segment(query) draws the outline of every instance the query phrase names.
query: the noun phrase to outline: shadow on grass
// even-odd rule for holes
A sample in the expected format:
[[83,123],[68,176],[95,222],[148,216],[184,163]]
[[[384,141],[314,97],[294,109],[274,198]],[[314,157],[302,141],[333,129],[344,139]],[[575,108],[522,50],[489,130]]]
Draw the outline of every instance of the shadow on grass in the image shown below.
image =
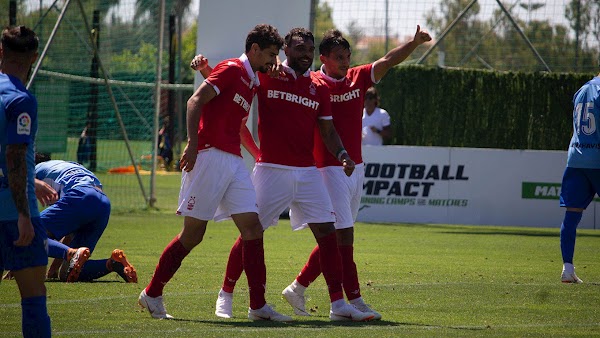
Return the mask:
[[[559,237],[560,228],[543,228],[539,229],[535,228],[522,228],[508,227],[505,229],[494,226],[483,225],[479,226],[475,226],[432,224],[414,224],[405,223],[401,224],[380,224],[399,227],[434,229],[440,229],[439,233],[448,234],[495,235],[510,235],[521,236],[544,237]],[[600,238],[600,231],[596,233],[584,233],[578,232],[577,237],[587,237]],[[595,229],[581,229],[584,230],[597,230]]]
[[[553,232],[549,232],[530,230],[500,230],[496,229],[484,230],[486,229],[479,230],[467,229],[469,230],[449,231],[440,231],[440,233],[447,234],[455,234],[478,235],[506,235],[519,236],[542,237],[559,237],[559,231]],[[600,231],[596,234],[584,233],[578,233],[576,237],[589,237],[600,238]]]
[[359,322],[335,322],[320,320],[301,320],[289,322],[257,321],[243,321],[237,320],[233,321],[227,320],[209,320],[187,319],[176,318],[169,321],[205,324],[216,326],[243,328],[285,328],[294,327],[308,329],[339,327],[364,327],[368,326],[377,327],[414,327],[430,329],[431,328],[445,329],[477,331],[490,329],[488,327],[480,326],[467,327],[438,325],[421,323],[396,322],[381,320],[377,321]]
[[[110,283],[129,284],[124,281],[114,280],[94,280],[90,281],[78,281],[74,283],[85,283],[89,284],[94,283]],[[53,279],[47,279],[46,278],[45,283],[66,283],[68,282],[62,281],[56,278],[51,278]]]

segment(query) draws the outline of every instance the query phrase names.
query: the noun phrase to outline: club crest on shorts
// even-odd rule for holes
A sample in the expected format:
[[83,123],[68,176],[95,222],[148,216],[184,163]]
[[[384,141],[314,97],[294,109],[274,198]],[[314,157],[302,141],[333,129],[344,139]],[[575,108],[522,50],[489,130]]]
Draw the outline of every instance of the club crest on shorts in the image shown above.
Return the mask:
[[187,209],[191,211],[194,207],[196,202],[195,201],[195,196],[190,196],[188,200]]

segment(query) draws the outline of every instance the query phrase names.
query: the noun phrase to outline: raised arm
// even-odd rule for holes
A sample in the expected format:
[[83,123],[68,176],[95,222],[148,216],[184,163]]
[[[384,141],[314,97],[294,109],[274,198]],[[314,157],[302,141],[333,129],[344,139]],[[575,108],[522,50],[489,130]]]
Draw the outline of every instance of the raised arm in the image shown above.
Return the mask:
[[332,120],[321,119],[318,121],[318,125],[321,137],[325,145],[330,153],[337,157],[337,158],[342,164],[345,172],[347,176],[351,176],[353,172],[355,167],[355,163],[350,157],[346,150],[345,150],[339,135],[336,130]]
[[419,25],[417,25],[417,29],[414,38],[410,41],[389,51],[388,53],[378,60],[374,62],[373,66],[374,78],[375,82],[379,82],[389,70],[403,61],[420,45],[431,40],[431,37],[426,30],[421,30]]

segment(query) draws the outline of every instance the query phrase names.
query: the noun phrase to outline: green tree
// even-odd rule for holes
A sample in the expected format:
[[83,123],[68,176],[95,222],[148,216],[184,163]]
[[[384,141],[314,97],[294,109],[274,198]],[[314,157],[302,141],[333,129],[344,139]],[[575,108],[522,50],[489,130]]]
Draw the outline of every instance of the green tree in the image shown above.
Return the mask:
[[198,24],[194,22],[182,35],[182,60],[181,64],[182,68],[182,83],[193,83],[195,70],[194,72],[189,66],[189,63],[196,54],[197,25]]
[[[0,17],[0,27],[4,28],[9,25],[9,0],[2,0],[0,3],[0,13],[3,13]],[[17,0],[17,24],[24,24],[23,20],[23,13],[28,12],[27,8],[27,4],[25,0]],[[31,26],[28,23],[27,26]]]
[[320,0],[315,0],[315,15],[313,32],[315,39],[315,44],[316,50],[314,59],[313,63],[316,68],[320,67],[321,63],[319,57],[318,47],[322,39],[323,34],[328,30],[336,28],[333,22],[332,13],[333,10],[327,2],[320,3]]
[[[590,66],[595,66],[594,55],[597,55],[597,50],[592,48],[586,43],[579,43],[572,38],[572,30],[560,24],[554,24],[547,20],[523,20],[511,13],[513,21],[508,20],[506,13],[498,7],[494,12],[491,19],[486,22],[477,19],[479,8],[476,3],[450,31],[438,47],[445,55],[445,65],[472,68],[486,68],[498,70],[533,71],[546,71],[545,67],[515,27],[515,23],[528,39],[544,61],[553,72],[589,71]],[[427,24],[437,37],[441,35],[470,1],[466,0],[441,0],[439,12],[431,11],[427,17]],[[571,28],[577,27],[574,22],[576,15],[574,9],[586,10],[586,14],[581,14],[577,20],[587,28],[580,29],[581,41],[587,41],[587,34],[595,27],[589,23],[593,22],[594,4],[600,4],[600,0],[581,0],[579,8],[573,0],[566,11],[566,17],[571,19]],[[510,14],[516,4],[504,7]],[[579,60],[580,68],[574,68],[574,60]]]
[[[484,32],[488,27],[476,18],[481,9],[478,1],[466,12],[462,18],[452,29],[438,46],[440,52],[443,52],[445,56],[445,64],[449,66],[456,66],[469,51],[471,47],[475,45]],[[471,0],[442,0],[438,11],[432,9],[426,16],[427,26],[434,36],[440,36],[469,4]],[[478,68],[482,65],[477,61],[469,61],[465,66],[476,67]],[[430,59],[427,64],[435,64],[435,60]]]

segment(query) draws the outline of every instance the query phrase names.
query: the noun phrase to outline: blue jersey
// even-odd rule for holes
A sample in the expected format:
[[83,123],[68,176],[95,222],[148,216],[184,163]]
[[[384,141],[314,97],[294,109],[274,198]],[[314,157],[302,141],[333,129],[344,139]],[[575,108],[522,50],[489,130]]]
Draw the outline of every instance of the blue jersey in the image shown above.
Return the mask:
[[58,160],[53,160],[40,163],[35,167],[35,177],[47,183],[57,191],[60,197],[62,197],[64,193],[77,186],[94,186],[102,188],[102,185],[98,178],[90,171],[81,165],[77,163]]
[[569,146],[567,167],[600,169],[600,77],[595,77],[581,87],[575,94],[573,101],[574,106],[573,115],[573,124],[574,132]]
[[34,157],[34,143],[37,130],[37,102],[35,98],[24,86],[18,78],[0,72],[0,206],[0,220],[18,220],[18,213],[8,183],[8,173],[6,159],[6,145],[21,144],[27,144],[26,162],[27,166],[27,193],[31,217],[39,217],[34,185],[35,162]]

